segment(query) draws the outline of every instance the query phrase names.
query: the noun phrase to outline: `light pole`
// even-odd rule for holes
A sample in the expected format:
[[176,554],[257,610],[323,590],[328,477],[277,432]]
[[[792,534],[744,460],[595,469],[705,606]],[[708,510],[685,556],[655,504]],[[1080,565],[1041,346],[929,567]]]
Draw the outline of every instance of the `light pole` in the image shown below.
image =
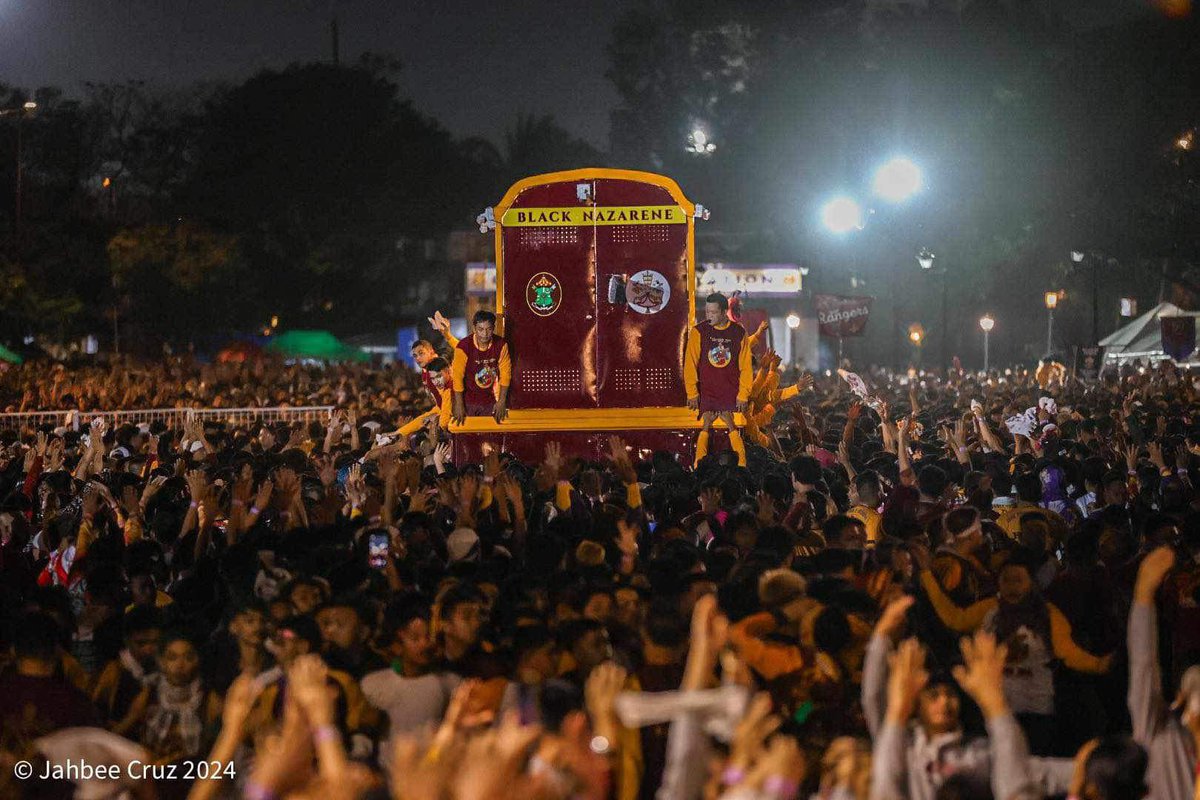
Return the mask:
[[14,251],[19,244],[22,219],[22,192],[23,170],[22,139],[22,123],[25,115],[37,109],[37,102],[30,100],[24,102],[22,106],[13,108],[0,110],[0,116],[16,115],[16,149],[14,227],[13,236]]
[[[948,307],[947,270],[943,267],[938,270],[941,280],[941,303],[939,349],[939,359],[943,368],[947,365],[947,339]],[[922,270],[928,271],[932,270],[936,258],[935,254],[926,249],[922,249],[917,256],[917,261]]]
[[1046,350],[1046,354],[1050,355],[1052,351],[1053,324],[1054,312],[1058,302],[1059,296],[1057,291],[1044,293],[1044,300],[1048,312],[1047,343]]
[[984,341],[984,373],[986,374],[989,370],[989,335],[995,324],[995,321],[988,313],[979,319],[979,325],[983,333]]
[[1070,256],[1072,261],[1076,264],[1081,264],[1086,257],[1090,262],[1091,272],[1092,305],[1091,338],[1089,344],[1095,346],[1098,341],[1098,310],[1099,306],[1098,291],[1098,256],[1094,253],[1089,255],[1083,251],[1071,251]]
[[794,366],[796,359],[796,332],[802,321],[799,315],[794,312],[788,314],[785,321],[789,332],[788,341],[788,350],[786,363]]

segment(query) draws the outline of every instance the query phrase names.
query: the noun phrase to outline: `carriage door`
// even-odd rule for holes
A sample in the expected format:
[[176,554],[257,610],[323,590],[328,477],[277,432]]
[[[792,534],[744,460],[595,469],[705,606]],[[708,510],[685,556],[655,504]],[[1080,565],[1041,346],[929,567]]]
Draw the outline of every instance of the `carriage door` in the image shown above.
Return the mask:
[[499,257],[505,333],[515,365],[514,378],[509,397],[510,409],[568,409],[593,408],[597,405],[595,342],[596,329],[595,230],[592,224],[581,224],[584,204],[577,196],[576,182],[558,182],[529,186],[519,193],[500,219]]
[[598,285],[595,301],[595,365],[597,403],[602,407],[655,407],[684,405],[686,400],[681,371],[682,354],[690,319],[691,297],[688,284],[689,233],[691,221],[665,187],[630,179],[601,178],[593,181],[596,218],[594,271]]

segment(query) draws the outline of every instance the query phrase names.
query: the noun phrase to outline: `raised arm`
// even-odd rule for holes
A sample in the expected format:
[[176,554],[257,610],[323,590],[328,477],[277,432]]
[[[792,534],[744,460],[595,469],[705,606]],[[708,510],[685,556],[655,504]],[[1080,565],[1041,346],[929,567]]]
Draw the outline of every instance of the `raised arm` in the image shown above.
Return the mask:
[[913,596],[903,596],[889,603],[876,626],[866,647],[862,681],[862,705],[869,733],[873,739],[879,735],[887,708],[888,660],[893,640],[903,624],[908,610],[914,603]]
[[698,385],[698,365],[700,354],[700,339],[698,330],[694,327],[689,330],[683,362],[683,374],[688,408],[694,410],[698,409],[699,390]]
[[1145,557],[1138,571],[1127,631],[1129,666],[1128,706],[1131,717],[1133,738],[1141,745],[1149,747],[1152,739],[1165,723],[1165,713],[1159,666],[1157,658],[1158,648],[1157,621],[1155,599],[1158,589],[1176,561],[1174,551],[1168,547],[1160,547]]
[[983,714],[988,732],[988,741],[991,758],[991,781],[993,796],[997,800],[1038,800],[1044,795],[1034,779],[1026,740],[1021,728],[1009,708],[1003,691],[1004,669],[1007,653],[1006,645],[997,643],[991,634],[980,631],[971,638],[962,639],[960,645],[964,663],[953,668],[954,677],[963,689],[976,703]]
[[1052,645],[1055,654],[1068,668],[1081,672],[1099,674],[1107,672],[1112,660],[1112,656],[1097,656],[1085,650],[1074,642],[1069,622],[1059,609],[1052,604],[1048,604],[1050,616]]
[[947,628],[959,633],[969,633],[979,628],[988,612],[997,606],[998,602],[994,597],[982,600],[966,608],[959,607],[947,596],[931,571],[923,570],[920,575],[920,580],[938,617]]

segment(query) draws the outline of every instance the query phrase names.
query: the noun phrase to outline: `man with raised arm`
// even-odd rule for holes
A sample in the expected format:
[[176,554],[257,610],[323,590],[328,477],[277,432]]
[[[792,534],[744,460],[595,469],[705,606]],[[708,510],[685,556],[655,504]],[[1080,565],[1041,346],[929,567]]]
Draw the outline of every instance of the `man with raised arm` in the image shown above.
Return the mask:
[[496,315],[491,312],[480,310],[472,318],[472,335],[460,340],[455,348],[451,368],[452,387],[453,391],[452,420],[461,425],[468,416],[493,416],[498,423],[507,418],[507,396],[512,374],[512,367],[507,343],[503,337],[495,335]]
[[[862,696],[865,717],[874,741],[871,797],[875,800],[935,800],[939,787],[951,779],[990,785],[995,797],[1008,800],[1064,794],[1070,786],[1074,763],[1069,759],[1029,757],[1026,739],[1004,696],[1002,676],[1007,652],[989,633],[978,632],[973,639],[962,639],[961,647],[965,666],[956,667],[952,673],[926,671],[924,649],[914,638],[904,641],[891,653],[893,639],[899,635],[914,598],[902,597],[887,606],[868,644],[864,666]],[[966,740],[961,725],[959,686],[979,705],[987,724],[988,738]]]

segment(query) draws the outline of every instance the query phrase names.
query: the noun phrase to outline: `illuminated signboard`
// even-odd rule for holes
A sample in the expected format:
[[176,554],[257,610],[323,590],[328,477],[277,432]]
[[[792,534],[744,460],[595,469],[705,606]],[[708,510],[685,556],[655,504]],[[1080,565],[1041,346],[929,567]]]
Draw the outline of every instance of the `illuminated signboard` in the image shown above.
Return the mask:
[[782,296],[797,295],[802,289],[802,280],[808,269],[794,264],[763,264],[757,265],[713,263],[700,264],[697,276],[697,289],[701,296],[707,292],[720,292],[728,295],[738,290],[747,295],[765,295]]
[[471,262],[466,265],[465,276],[465,295],[470,296],[490,296],[496,293],[496,267],[494,263],[488,262]]

